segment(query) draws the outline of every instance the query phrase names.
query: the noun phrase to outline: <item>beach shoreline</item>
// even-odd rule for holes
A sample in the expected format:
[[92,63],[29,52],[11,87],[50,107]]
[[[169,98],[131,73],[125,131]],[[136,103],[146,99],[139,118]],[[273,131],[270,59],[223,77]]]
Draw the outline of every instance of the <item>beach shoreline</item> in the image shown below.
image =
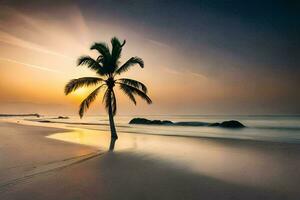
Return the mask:
[[[35,194],[35,199],[92,199],[96,198],[107,199],[139,199],[143,198],[150,199],[198,199],[202,197],[208,199],[296,199],[299,193],[296,187],[299,185],[300,175],[297,171],[300,166],[299,159],[300,145],[296,144],[249,141],[208,138],[199,138],[121,133],[114,153],[106,153],[105,145],[97,146],[89,144],[91,140],[108,143],[109,132],[68,127],[64,129],[57,124],[45,125],[41,123],[37,126],[0,121],[1,141],[6,141],[1,146],[3,164],[1,168],[6,169],[16,166],[22,166],[25,162],[32,165],[14,169],[8,174],[3,171],[0,177],[2,184],[12,179],[18,179],[31,170],[46,170],[66,165],[63,169],[55,170],[48,173],[38,175],[4,188],[0,194],[1,199],[23,199],[24,195],[28,199],[32,199],[31,194]],[[70,137],[76,137],[77,141],[67,142],[63,140],[46,138],[54,134],[66,135]],[[69,166],[70,162],[77,161],[99,152],[103,154],[73,165]],[[34,163],[48,163],[54,160],[59,162],[59,166],[55,165],[39,167]],[[80,158],[68,161],[64,160],[77,156]],[[23,152],[16,156],[10,159],[16,152]],[[82,192],[73,192],[78,190]]]

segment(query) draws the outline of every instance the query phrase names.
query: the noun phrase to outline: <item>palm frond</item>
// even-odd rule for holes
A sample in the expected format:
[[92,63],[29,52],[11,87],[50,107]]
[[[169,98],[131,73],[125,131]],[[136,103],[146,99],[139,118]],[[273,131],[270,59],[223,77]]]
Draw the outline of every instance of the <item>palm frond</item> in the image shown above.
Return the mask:
[[147,93],[147,87],[142,83],[138,81],[132,79],[124,78],[120,78],[122,79],[117,79],[117,81],[118,81],[125,84],[129,85],[143,91],[145,93]]
[[102,63],[103,61],[103,56],[101,55],[100,54],[97,58],[97,62]]
[[127,87],[122,84],[120,84],[120,88],[129,98],[136,106],[136,101],[134,96],[132,92],[133,91],[127,88],[129,87]]
[[126,90],[131,91],[129,92],[135,95],[138,95],[139,96],[149,104],[153,103],[152,102],[152,101],[147,95],[147,94],[140,90],[136,88],[126,84],[122,83],[116,83],[122,85],[123,88],[126,88]]
[[111,55],[109,49],[109,48],[106,43],[94,43],[91,47],[90,49],[93,50],[97,50],[99,53],[101,57],[99,60],[99,56],[97,60],[102,63],[102,65],[105,71],[109,73],[110,71],[110,74],[112,70],[110,69],[111,67]]
[[84,99],[80,105],[79,114],[81,119],[84,113],[89,107],[91,103],[95,100],[100,90],[105,84],[103,84],[97,88],[91,93],[89,94],[87,98]]
[[71,80],[66,84],[65,89],[64,91],[66,95],[67,95],[72,92],[76,90],[81,87],[86,87],[99,84],[100,82],[104,81],[103,79],[96,77],[81,77],[83,78],[73,79]]
[[112,55],[112,60],[117,61],[120,57],[121,55],[122,45],[118,38],[114,37],[111,40],[112,48],[111,57]]
[[127,71],[128,69],[129,71],[129,68],[137,64],[142,68],[144,67],[144,63],[142,59],[138,57],[132,57],[119,68],[116,70],[116,74],[120,74]]
[[105,71],[103,67],[99,62],[97,58],[97,60],[95,60],[89,56],[83,56],[78,59],[78,63],[77,64],[78,66],[85,65],[89,68],[95,71],[100,75],[105,75]]
[[90,49],[92,50],[96,50],[106,59],[110,59],[110,55],[111,57],[109,50],[109,48],[106,43],[94,43],[91,47]]
[[95,77],[85,77],[71,80],[66,84],[64,92],[67,95],[81,87],[96,86],[97,88],[92,92],[81,102],[79,112],[80,117],[82,117],[91,104],[96,98],[101,89],[105,86],[106,88],[105,92],[103,96],[103,102],[107,111],[110,115],[111,120],[111,115],[115,115],[117,111],[117,104],[116,97],[115,93],[113,89],[116,83],[119,85],[121,90],[128,96],[131,101],[135,104],[137,103],[136,96],[139,96],[149,104],[153,102],[147,94],[148,91],[146,86],[142,83],[138,81],[131,79],[125,78],[115,79],[115,76],[127,71],[133,66],[138,65],[142,68],[144,68],[144,62],[141,58],[137,57],[132,57],[128,60],[122,65],[120,64],[119,60],[121,56],[123,46],[127,43],[125,39],[122,43],[116,36],[111,39],[111,51],[107,43],[95,43],[91,46],[90,50],[96,50],[99,54],[95,59],[89,56],[83,56],[78,59],[78,66],[84,65],[93,70],[97,72],[97,74],[101,76],[105,76],[106,79]]

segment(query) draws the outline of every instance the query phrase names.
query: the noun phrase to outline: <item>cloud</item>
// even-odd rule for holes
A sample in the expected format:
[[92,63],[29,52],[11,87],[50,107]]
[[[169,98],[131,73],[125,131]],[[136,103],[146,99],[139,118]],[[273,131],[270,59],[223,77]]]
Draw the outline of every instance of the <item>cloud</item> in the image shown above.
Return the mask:
[[202,74],[190,71],[191,70],[179,70],[171,69],[167,67],[165,67],[164,70],[169,73],[177,75],[188,75],[193,76],[197,78],[203,79],[204,78],[208,78]]
[[79,7],[76,5],[69,4],[63,11],[59,9],[59,12],[54,12],[53,16],[43,15],[41,10],[33,13],[18,10],[15,8],[7,6],[1,7],[0,20],[0,42],[18,47],[35,51],[41,53],[59,57],[70,60],[76,59],[70,54],[73,50],[82,51],[84,46],[83,44],[89,43],[90,39],[90,33],[84,17]]
[[42,53],[58,56],[70,59],[74,59],[74,58],[58,53],[57,52],[46,49],[43,47],[37,44],[30,42],[27,41],[14,36],[11,34],[1,31],[0,32],[0,42],[16,46],[32,50]]
[[11,59],[3,58],[0,57],[0,61],[1,60],[8,62],[22,65],[28,67],[41,70],[55,73],[62,74],[62,72],[55,70],[49,68],[36,65],[32,65],[32,64],[25,63]]
[[172,48],[172,47],[166,44],[155,40],[147,39],[149,42],[157,46],[167,48]]

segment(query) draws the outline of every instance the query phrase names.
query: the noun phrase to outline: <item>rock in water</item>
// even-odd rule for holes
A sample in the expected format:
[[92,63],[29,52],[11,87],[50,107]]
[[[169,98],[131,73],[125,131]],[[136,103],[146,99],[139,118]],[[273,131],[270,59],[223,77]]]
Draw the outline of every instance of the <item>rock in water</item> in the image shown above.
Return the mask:
[[160,121],[162,120],[150,120],[143,118],[134,118],[128,123],[131,124],[145,124],[162,125],[173,124],[173,122],[166,120]]
[[219,124],[219,127],[230,128],[241,128],[245,127],[243,124],[238,121],[234,120],[229,120],[231,121],[225,121]]
[[215,123],[211,123],[207,126],[216,127],[220,126],[220,123],[217,122]]
[[147,119],[143,118],[132,118],[134,119],[130,120],[129,124],[150,124],[151,121]]
[[57,119],[69,119],[69,117],[65,116],[58,116]]
[[219,123],[198,122],[174,122],[167,120],[151,120],[144,118],[134,118],[128,123],[131,124],[135,124],[154,125],[165,125],[184,126],[209,126],[213,127],[232,128],[241,128],[245,127],[243,124],[238,121],[234,120],[226,121]]
[[168,120],[164,120],[163,119],[162,124],[173,124],[173,122]]
[[203,122],[196,122],[190,121],[192,122],[178,122],[174,123],[174,125],[183,126],[209,126],[210,124],[211,123]]

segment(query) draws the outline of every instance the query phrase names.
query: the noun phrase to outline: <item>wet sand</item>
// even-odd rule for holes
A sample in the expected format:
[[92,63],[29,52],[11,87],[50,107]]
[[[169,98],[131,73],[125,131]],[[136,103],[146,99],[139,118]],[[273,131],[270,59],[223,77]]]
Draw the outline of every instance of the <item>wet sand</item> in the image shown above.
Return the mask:
[[11,123],[0,122],[0,199],[41,199],[45,200],[50,199],[149,199],[268,199],[297,199],[300,195],[298,188],[300,181],[300,145],[293,144],[233,140],[223,139],[191,138],[168,136],[161,136],[121,133],[114,153],[105,152],[109,138],[107,132],[77,128],[69,128],[70,130],[58,128],[22,125]]

